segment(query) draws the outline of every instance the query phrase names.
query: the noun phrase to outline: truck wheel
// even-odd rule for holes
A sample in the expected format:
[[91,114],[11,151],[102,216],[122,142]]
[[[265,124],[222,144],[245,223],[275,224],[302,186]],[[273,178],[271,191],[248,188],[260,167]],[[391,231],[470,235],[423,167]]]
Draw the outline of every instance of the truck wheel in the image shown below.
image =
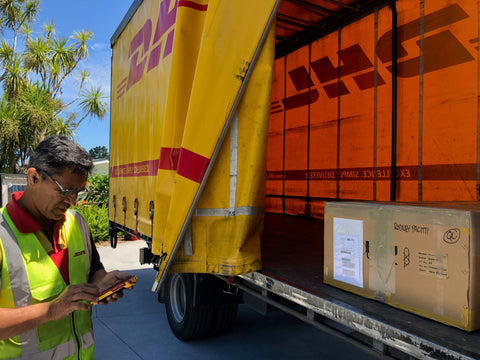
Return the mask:
[[213,336],[220,335],[226,332],[231,329],[236,319],[238,310],[238,304],[226,304],[214,307],[213,310],[213,319],[209,335]]
[[171,329],[175,336],[182,341],[186,341],[206,336],[212,327],[213,311],[212,307],[206,306],[194,307],[194,278],[192,274],[170,274],[168,278],[166,299],[165,303],[167,318]]

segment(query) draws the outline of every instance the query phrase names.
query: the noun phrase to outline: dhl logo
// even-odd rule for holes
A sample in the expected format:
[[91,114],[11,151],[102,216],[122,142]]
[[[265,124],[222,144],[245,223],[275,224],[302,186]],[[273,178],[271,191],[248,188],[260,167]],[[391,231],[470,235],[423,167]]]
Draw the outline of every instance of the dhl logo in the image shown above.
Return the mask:
[[83,255],[87,254],[86,253],[86,252],[85,250],[81,250],[83,251],[76,252],[73,257],[77,257]]
[[144,75],[154,69],[159,65],[160,61],[172,53],[177,11],[178,7],[187,7],[201,11],[206,11],[208,5],[202,5],[193,1],[183,0],[165,0],[160,3],[158,19],[153,33],[153,25],[151,19],[147,19],[143,26],[134,36],[130,43],[128,57],[130,61],[129,74],[119,82],[116,88],[116,95],[117,99],[130,90],[130,88],[141,80]]
[[[458,4],[453,4],[430,14],[424,17],[423,62],[423,74],[432,72],[471,61],[475,59],[470,52],[449,29],[441,29],[447,26],[470,17]],[[375,84],[379,86],[385,85],[386,81],[379,73],[375,74],[374,66],[359,44],[357,44],[336,52],[342,64],[336,67],[328,56],[309,62],[312,72],[321,84],[321,88],[328,98],[332,99],[351,93],[342,79],[350,75],[360,91],[373,88]],[[271,114],[277,113],[314,103],[320,98],[320,91],[316,88],[309,72],[303,65],[288,72],[289,77],[298,93],[278,101],[273,101],[271,105]],[[420,36],[420,18],[398,27],[398,40],[397,55],[398,61],[397,76],[401,78],[408,78],[420,75],[420,55],[412,57],[406,49],[405,42]],[[377,56],[388,72],[392,73],[392,31],[388,31],[379,38],[377,44]],[[467,41],[478,51],[478,37]],[[420,40],[416,40],[416,45],[420,50]]]

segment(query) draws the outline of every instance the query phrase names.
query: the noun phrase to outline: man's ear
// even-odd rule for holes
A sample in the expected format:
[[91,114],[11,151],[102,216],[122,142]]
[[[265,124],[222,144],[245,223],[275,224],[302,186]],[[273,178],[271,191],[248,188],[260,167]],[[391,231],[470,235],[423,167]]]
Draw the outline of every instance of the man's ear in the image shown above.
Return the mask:
[[38,169],[32,168],[28,168],[27,171],[27,179],[28,185],[33,186],[33,185],[38,183],[40,179],[41,176],[37,170]]

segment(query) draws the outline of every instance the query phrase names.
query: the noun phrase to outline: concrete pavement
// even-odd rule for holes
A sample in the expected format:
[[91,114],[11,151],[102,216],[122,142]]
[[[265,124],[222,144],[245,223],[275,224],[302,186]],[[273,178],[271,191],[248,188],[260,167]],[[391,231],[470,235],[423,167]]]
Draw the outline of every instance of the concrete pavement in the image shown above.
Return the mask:
[[120,242],[115,250],[108,246],[97,246],[102,260],[107,270],[121,270],[137,276],[138,281],[133,290],[123,292],[125,297],[113,304],[94,306],[92,315],[96,343],[95,352],[95,360],[139,360],[162,359],[215,360],[226,359],[230,360],[279,359],[347,359],[365,360],[371,358],[356,348],[322,332],[312,326],[279,311],[270,313],[266,316],[260,315],[244,305],[240,306],[237,320],[233,329],[221,336],[181,343],[170,331],[163,304],[158,303],[156,294],[151,292],[156,273],[149,265],[140,266],[138,262],[138,248],[146,246],[143,241]]
[[121,271],[129,270],[152,269],[152,266],[148,264],[140,265],[139,260],[139,249],[147,246],[145,242],[141,240],[136,241],[122,241],[117,243],[117,248],[112,249],[109,242],[100,243],[96,246],[102,262],[106,268],[107,271],[118,270],[123,270]]

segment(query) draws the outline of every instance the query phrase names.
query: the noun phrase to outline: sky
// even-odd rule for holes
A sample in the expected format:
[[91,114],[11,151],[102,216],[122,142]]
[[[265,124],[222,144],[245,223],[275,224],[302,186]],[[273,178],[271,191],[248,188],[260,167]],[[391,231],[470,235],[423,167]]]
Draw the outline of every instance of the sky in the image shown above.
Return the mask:
[[[75,131],[77,135],[76,139],[87,151],[97,146],[104,146],[109,148],[110,91],[111,57],[110,39],[133,2],[133,0],[41,0],[39,16],[33,26],[34,31],[40,32],[42,24],[49,23],[52,19],[55,25],[57,36],[69,37],[74,31],[89,30],[93,32],[94,36],[89,42],[89,58],[81,61],[76,70],[77,74],[82,70],[87,70],[90,74],[90,80],[87,86],[100,86],[108,98],[104,99],[108,104],[108,112],[102,120],[94,118],[86,118]],[[62,99],[65,103],[76,97],[79,85],[74,76],[69,81],[64,83]],[[78,120],[84,115],[78,114]]]

